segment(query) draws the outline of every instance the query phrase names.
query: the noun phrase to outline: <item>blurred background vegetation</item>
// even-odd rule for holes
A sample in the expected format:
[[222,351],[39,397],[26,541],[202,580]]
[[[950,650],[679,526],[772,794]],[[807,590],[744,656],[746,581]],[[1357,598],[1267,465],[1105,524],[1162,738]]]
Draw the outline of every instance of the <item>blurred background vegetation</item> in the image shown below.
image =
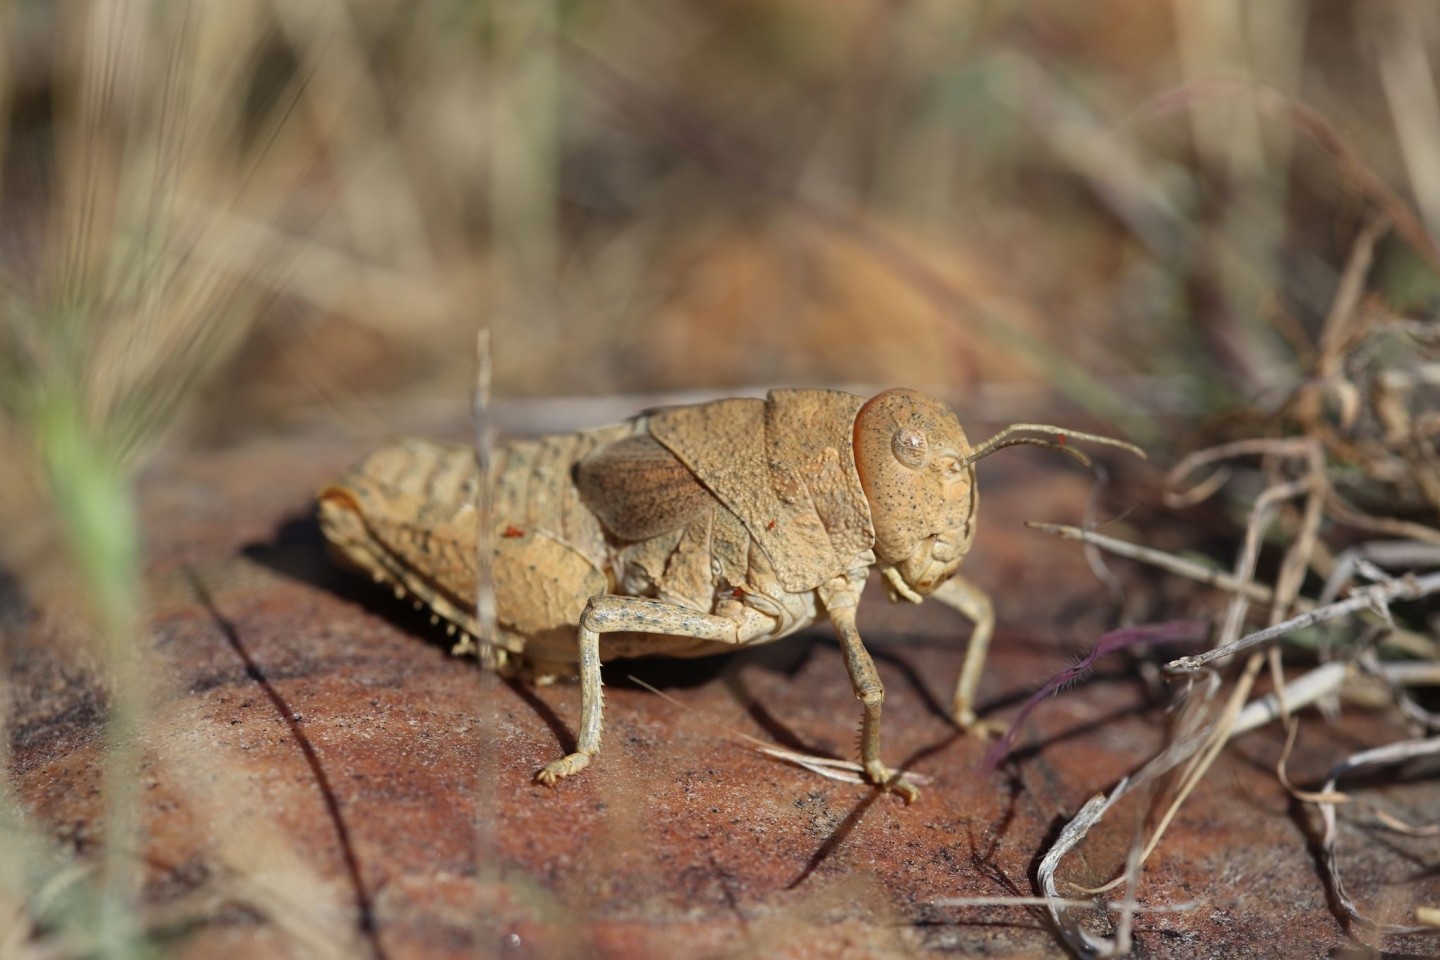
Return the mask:
[[[460,404],[472,380],[474,330],[492,327],[497,396],[541,396],[809,383],[915,384],[963,401],[983,385],[1025,386],[1112,416],[1135,418],[1135,405],[1192,412],[1271,401],[1323,317],[1352,239],[1378,200],[1366,175],[1418,210],[1433,232],[1440,217],[1440,125],[1433,66],[1440,12],[1425,2],[984,3],[757,0],[656,4],[633,2],[128,3],[115,13],[83,4],[8,3],[3,84],[6,328],[22,342],[13,378],[53,360],[160,394],[123,415],[154,423],[182,388],[204,381],[187,417],[186,442],[219,443],[298,418],[372,417],[379,401]],[[1423,257],[1393,238],[1381,250],[1376,275],[1395,308],[1424,309],[1440,291]],[[99,383],[93,404],[125,407],[122,384]]]
[[[1030,0],[680,0],[301,0],[98,4],[8,0],[0,8],[0,556],[32,600],[67,612],[104,663],[116,695],[114,785],[138,759],[124,748],[143,716],[143,534],[133,517],[133,479],[157,450],[201,450],[287,429],[383,434],[426,410],[466,416],[478,328],[492,330],[495,395],[510,398],[739,389],[788,384],[909,385],[933,390],[984,422],[1064,407],[1156,444],[1174,416],[1191,421],[1274,409],[1305,374],[1355,236],[1377,215],[1390,219],[1367,287],[1394,317],[1434,317],[1440,228],[1440,7],[1425,0]],[[125,901],[126,880],[112,877],[108,903]]]

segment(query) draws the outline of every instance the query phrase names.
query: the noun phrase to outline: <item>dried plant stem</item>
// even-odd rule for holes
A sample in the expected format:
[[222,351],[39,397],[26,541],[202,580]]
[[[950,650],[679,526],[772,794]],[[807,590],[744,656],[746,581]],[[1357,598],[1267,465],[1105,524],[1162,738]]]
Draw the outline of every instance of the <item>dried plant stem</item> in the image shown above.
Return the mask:
[[1390,517],[1383,517],[1367,514],[1351,505],[1332,490],[1327,495],[1326,506],[1330,519],[1355,528],[1389,536],[1414,540],[1432,544],[1440,544],[1440,529],[1411,521]]
[[[931,902],[936,906],[1058,906],[1070,909],[1092,909],[1103,908],[1110,911],[1118,911],[1128,908],[1123,900],[1100,903],[1093,900],[1082,900],[1058,898],[1013,896],[968,897],[944,898]],[[1186,903],[1153,905],[1129,904],[1128,909],[1138,914],[1159,914],[1189,912],[1203,905],[1203,901],[1191,901]]]
[[[1350,672],[1349,665],[1338,660],[1321,665],[1281,687],[1283,693],[1272,693],[1249,702],[1231,725],[1228,736],[1233,738],[1256,729],[1338,691]],[[1281,701],[1283,695],[1283,710]]]
[[[1355,240],[1326,317],[1319,341],[1315,373],[1316,380],[1323,382],[1340,374],[1343,361],[1363,333],[1364,317],[1358,310],[1364,291],[1365,281],[1373,262],[1374,248],[1389,226],[1388,220],[1380,215],[1372,215],[1363,226]],[[1353,321],[1360,318],[1363,326],[1355,327]],[[1313,414],[1318,418],[1318,406]]]
[[1432,663],[1398,663],[1394,664],[1381,664],[1380,668],[1385,677],[1392,682],[1402,685],[1431,685],[1440,684],[1440,664]]
[[[1271,486],[1259,496],[1253,505],[1233,575],[1238,582],[1250,582],[1253,578],[1263,534],[1279,503],[1312,490],[1309,478]],[[1240,634],[1250,603],[1240,592],[1232,595],[1218,637],[1222,644],[1227,644]],[[1272,597],[1272,606],[1278,606],[1282,597],[1281,588],[1277,586]]]
[[1340,588],[1359,571],[1372,580],[1390,579],[1386,575],[1369,572],[1366,568],[1403,566],[1418,567],[1440,567],[1440,546],[1410,541],[1373,541],[1345,551],[1337,557],[1334,566],[1319,595],[1319,604],[1329,604],[1339,595]]
[[476,371],[472,402],[476,450],[476,463],[481,482],[477,485],[476,580],[476,620],[479,627],[478,655],[485,674],[494,674],[497,665],[496,642],[496,601],[492,573],[494,545],[493,516],[494,493],[491,479],[493,470],[495,431],[492,412],[491,387],[492,360],[489,328],[476,332]]
[[1265,644],[1299,630],[1368,610],[1377,613],[1391,602],[1415,600],[1440,592],[1440,573],[1417,577],[1406,576],[1386,583],[1360,589],[1350,598],[1313,610],[1245,636],[1233,642],[1201,654],[1178,658],[1165,665],[1167,672],[1180,674],[1197,672],[1213,662],[1227,658],[1236,653]]
[[1324,495],[1328,488],[1323,453],[1317,444],[1312,451],[1309,464],[1309,473],[1304,482],[1305,504],[1302,510],[1297,531],[1282,560],[1269,613],[1271,623],[1278,621],[1295,608],[1306,572],[1310,567],[1319,544],[1319,530],[1323,519]]
[[[1189,506],[1198,501],[1194,497],[1194,488],[1184,489],[1179,482],[1201,467],[1214,463],[1249,455],[1265,455],[1277,457],[1300,458],[1309,456],[1314,446],[1313,440],[1306,438],[1271,439],[1257,438],[1236,441],[1194,452],[1181,459],[1167,476],[1164,499],[1167,505],[1174,507]],[[1207,481],[1201,486],[1210,487]]]
[[1027,527],[1067,539],[1097,546],[1119,556],[1149,564],[1183,577],[1227,591],[1238,592],[1257,602],[1269,602],[1274,594],[1268,586],[1250,581],[1242,581],[1229,572],[1180,557],[1166,552],[1070,525],[1035,521],[1026,521]]

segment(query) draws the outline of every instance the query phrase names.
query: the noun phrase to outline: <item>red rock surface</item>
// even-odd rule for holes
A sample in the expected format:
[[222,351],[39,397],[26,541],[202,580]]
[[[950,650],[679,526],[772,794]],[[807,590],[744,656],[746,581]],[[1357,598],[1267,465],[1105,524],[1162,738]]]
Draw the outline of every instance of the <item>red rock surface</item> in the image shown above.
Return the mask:
[[[1034,908],[937,906],[944,897],[1033,895],[1037,858],[1081,803],[1135,768],[1163,743],[1165,707],[1119,662],[1106,664],[1081,688],[1044,704],[1006,772],[978,772],[986,744],[957,735],[945,717],[968,626],[944,608],[891,608],[874,589],[860,620],[886,685],[885,756],[930,778],[914,806],[860,785],[833,782],[756,753],[742,735],[808,752],[849,757],[860,715],[836,647],[823,629],[724,659],[608,665],[605,747],[588,772],[551,790],[531,783],[533,770],[571,745],[580,702],[575,685],[530,689],[483,675],[473,661],[452,659],[423,616],[329,565],[309,510],[314,489],[364,450],[358,442],[267,441],[178,461],[148,477],[143,489],[154,605],[152,665],[157,687],[142,779],[149,873],[146,894],[177,956],[590,957],[753,957],[1032,956],[1064,953],[1043,914]],[[1152,957],[1323,955],[1350,942],[1326,899],[1314,850],[1313,820],[1276,783],[1277,730],[1248,735],[1206,777],[1149,864],[1139,896],[1149,904],[1196,902],[1189,912],[1144,914],[1134,924],[1139,952]],[[1109,627],[1106,601],[1077,548],[1023,529],[1022,519],[1077,520],[1089,490],[1083,473],[1021,452],[984,465],[981,534],[966,571],[994,594],[1001,624],[981,694],[985,713],[1007,719],[1031,690]],[[59,652],[43,624],[31,619],[12,638],[11,774],[26,805],[55,833],[90,854],[99,835],[98,764],[103,703],[93,676]],[[1432,849],[1351,827],[1345,835],[1347,883],[1363,906],[1395,919],[1440,896]],[[1308,783],[1351,750],[1397,737],[1385,719],[1351,712],[1335,727],[1312,720],[1289,769]],[[1134,818],[1122,807],[1068,860],[1062,876],[1087,884],[1107,880],[1124,860]],[[1387,794],[1421,818],[1437,809],[1432,784]],[[1400,952],[1429,953],[1440,939],[1389,941]],[[630,673],[661,689],[675,704],[626,679]]]

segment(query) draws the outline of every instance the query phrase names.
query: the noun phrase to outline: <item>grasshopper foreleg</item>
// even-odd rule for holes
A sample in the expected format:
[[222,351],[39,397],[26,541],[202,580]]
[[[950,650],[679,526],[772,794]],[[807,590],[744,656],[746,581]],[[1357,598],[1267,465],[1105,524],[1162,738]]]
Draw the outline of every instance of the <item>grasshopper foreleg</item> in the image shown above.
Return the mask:
[[884,698],[884,689],[872,658],[864,646],[856,624],[859,591],[863,586],[863,578],[857,584],[843,577],[821,589],[821,597],[837,635],[846,667],[856,696],[862,702],[863,712],[860,739],[861,762],[870,781],[877,786],[900,793],[907,804],[918,797],[918,789],[889,768],[881,758],[880,720]]
[[541,768],[536,774],[536,781],[550,785],[585,768],[599,748],[603,726],[603,694],[600,667],[600,634],[618,632],[668,635],[726,643],[740,643],[737,621],[719,616],[701,613],[651,599],[602,594],[589,600],[579,622],[579,670],[581,685],[581,719],[576,751]]

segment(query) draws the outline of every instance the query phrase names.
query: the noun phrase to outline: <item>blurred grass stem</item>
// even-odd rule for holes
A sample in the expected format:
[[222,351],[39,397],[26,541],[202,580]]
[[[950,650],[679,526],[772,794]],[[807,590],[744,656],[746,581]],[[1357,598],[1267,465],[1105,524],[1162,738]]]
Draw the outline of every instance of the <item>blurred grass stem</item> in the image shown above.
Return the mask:
[[134,851],[138,849],[140,737],[147,705],[141,650],[140,545],[131,485],[125,468],[85,422],[80,396],[68,384],[52,385],[39,396],[34,413],[34,433],[38,456],[53,498],[55,514],[89,611],[108,683],[109,707],[104,756],[105,834],[96,949],[102,957],[130,957],[140,955],[136,903],[140,885]]

